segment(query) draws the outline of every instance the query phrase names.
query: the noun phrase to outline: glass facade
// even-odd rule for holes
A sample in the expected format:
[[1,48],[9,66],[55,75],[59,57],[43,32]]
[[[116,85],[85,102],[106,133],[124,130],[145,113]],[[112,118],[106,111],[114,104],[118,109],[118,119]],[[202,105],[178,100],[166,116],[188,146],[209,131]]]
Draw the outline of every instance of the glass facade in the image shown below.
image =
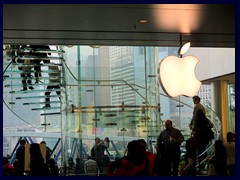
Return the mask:
[[[13,62],[14,53],[10,52],[16,47],[4,45],[4,67],[3,96],[4,101],[3,110],[3,156],[10,156],[14,159],[14,150],[20,137],[26,138],[30,142],[39,142],[44,139],[50,148],[54,149],[53,156],[58,162],[60,166],[65,166],[69,157],[86,159],[89,154],[94,142],[95,137],[99,137],[103,140],[106,136],[110,138],[110,146],[106,153],[112,161],[116,156],[123,156],[128,142],[135,139],[146,139],[149,149],[155,152],[154,147],[157,137],[164,128],[164,121],[170,118],[173,122],[175,127],[180,129],[184,135],[186,139],[190,136],[190,130],[188,126],[192,117],[193,104],[191,98],[182,96],[175,98],[169,98],[164,92],[159,84],[157,76],[157,68],[160,60],[169,55],[177,55],[178,47],[153,47],[121,46],[102,46],[98,47],[92,46],[50,46],[51,51],[48,55],[49,63],[41,63],[42,73],[41,82],[33,85],[34,90],[20,91],[22,87],[19,67],[21,63]],[[197,94],[202,98],[202,102],[207,110],[207,115],[214,123],[214,129],[217,139],[221,133],[221,120],[213,109],[213,104],[214,100],[212,95],[215,91],[210,84],[203,84]],[[42,108],[45,103],[45,90],[49,82],[49,66],[57,66],[61,72],[61,93],[60,100],[55,91],[51,91],[51,108],[46,109]],[[235,84],[228,84],[229,115],[228,130],[235,133]],[[30,80],[35,80],[34,71],[32,68]]]

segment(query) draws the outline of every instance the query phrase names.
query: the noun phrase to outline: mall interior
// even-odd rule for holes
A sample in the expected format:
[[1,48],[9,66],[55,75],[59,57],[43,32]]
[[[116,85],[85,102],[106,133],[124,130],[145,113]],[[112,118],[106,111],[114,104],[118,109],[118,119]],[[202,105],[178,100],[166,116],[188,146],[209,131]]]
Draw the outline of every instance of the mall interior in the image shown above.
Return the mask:
[[[16,158],[16,150],[21,139],[25,139],[28,144],[45,141],[48,147],[52,149],[51,156],[62,169],[67,166],[68,158],[87,160],[94,142],[94,138],[98,137],[102,140],[109,138],[109,147],[104,153],[112,161],[117,157],[123,157],[129,142],[138,139],[144,139],[147,143],[149,151],[156,153],[155,147],[157,139],[161,131],[165,129],[165,121],[169,119],[173,121],[173,126],[179,129],[186,140],[192,135],[189,126],[193,113],[194,104],[191,96],[179,93],[176,97],[170,96],[160,82],[159,70],[161,61],[168,56],[174,56],[182,59],[188,56],[193,56],[200,60],[196,63],[193,71],[201,84],[195,94],[201,97],[201,102],[205,107],[207,116],[214,125],[215,138],[209,145],[207,151],[210,156],[213,150],[215,140],[220,139],[226,142],[226,132],[235,132],[235,4],[229,4],[3,4],[3,156],[8,156],[11,164]],[[179,48],[187,42],[191,43],[189,51],[185,54],[179,56]],[[23,77],[22,73],[26,67],[30,67],[30,73],[28,77]],[[177,74],[174,79],[180,82],[180,86],[186,89],[192,89],[185,86]],[[181,145],[181,158],[185,153],[185,141]],[[52,74],[55,78],[53,88],[49,88]],[[42,61],[37,65],[41,70],[35,68],[34,60]],[[62,170],[61,175],[68,176],[70,172]],[[60,72],[60,79],[57,79],[55,68]],[[26,60],[30,60],[29,65],[24,64]],[[48,98],[49,106],[45,106]],[[177,87],[172,88],[178,92]]]

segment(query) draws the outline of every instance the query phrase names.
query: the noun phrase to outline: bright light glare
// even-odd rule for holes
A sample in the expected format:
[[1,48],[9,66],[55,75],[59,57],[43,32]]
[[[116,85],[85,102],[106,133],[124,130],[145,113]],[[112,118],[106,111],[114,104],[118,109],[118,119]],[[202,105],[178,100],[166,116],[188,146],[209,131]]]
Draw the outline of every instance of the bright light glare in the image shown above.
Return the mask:
[[158,75],[159,81],[164,91],[167,95],[171,97],[175,97],[181,95],[192,97],[197,93],[201,85],[201,82],[196,78],[195,73],[195,67],[196,65],[199,61],[196,57],[192,56],[187,56],[183,58],[179,58],[175,56],[168,56],[160,62],[158,71]]

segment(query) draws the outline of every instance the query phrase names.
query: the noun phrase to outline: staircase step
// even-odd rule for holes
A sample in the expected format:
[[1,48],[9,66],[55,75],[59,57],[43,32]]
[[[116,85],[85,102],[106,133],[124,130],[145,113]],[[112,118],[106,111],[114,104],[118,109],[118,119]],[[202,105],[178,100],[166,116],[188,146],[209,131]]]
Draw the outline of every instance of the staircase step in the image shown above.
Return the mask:
[[35,90],[23,91],[9,91],[9,93],[10,93],[14,94],[12,93],[19,94],[31,93],[40,92],[50,92],[61,91],[61,89],[45,89],[37,90],[33,89]]
[[[13,70],[7,69],[5,72],[11,73],[15,72],[16,73],[20,73],[23,71],[16,69],[11,69]],[[49,70],[42,70],[39,72],[44,73],[52,73],[57,72],[59,71]],[[33,73],[37,71],[32,70],[28,72],[30,72]]]
[[52,95],[44,96],[46,95],[42,96],[34,96],[20,97],[16,97],[16,99],[25,99],[38,98],[38,99],[43,98],[50,97],[48,98],[61,97],[58,95]]
[[38,60],[40,59],[43,60],[65,60],[61,57],[57,56],[45,57],[47,56],[35,56],[29,55],[26,55],[22,56],[18,56],[17,59],[20,60],[27,60],[25,59],[36,60],[34,59]]
[[[41,63],[37,65],[40,66],[43,66],[41,67],[46,66],[46,67],[49,66],[62,66],[62,64],[60,63]],[[32,69],[35,65],[36,67],[36,64],[32,63],[26,64],[28,65],[21,63],[13,63],[13,65],[17,65],[23,67],[32,67]],[[28,57],[27,59],[29,59]]]
[[[23,103],[23,105],[27,105],[40,104],[45,104],[45,102],[30,102],[28,103]],[[62,103],[59,101],[50,101],[49,104]]]
[[[3,86],[6,87],[11,87],[15,86],[16,87],[20,87],[18,86],[22,87],[22,83],[20,84],[7,84]],[[40,83],[42,84],[36,83],[38,84],[33,84],[33,86],[41,86],[45,85],[46,86],[50,84],[48,83]],[[61,85],[61,83],[51,83],[51,85],[55,86],[56,85]]]
[[3,78],[5,78],[6,79],[10,77],[9,75],[5,74],[4,73]]
[[44,113],[40,114],[41,116],[54,115],[61,115],[61,112],[55,112],[53,113]]
[[36,111],[39,110],[47,110],[58,109],[62,108],[59,106],[58,107],[54,107],[42,108],[32,108],[31,110],[35,111],[36,109]]
[[[4,77],[5,80],[22,80],[23,78],[19,76],[20,77]],[[48,75],[47,77],[39,77],[38,79],[41,80],[48,80],[49,79]],[[38,78],[34,77],[29,77],[31,78],[26,78],[28,79],[35,80]],[[58,76],[53,76],[50,78],[56,78],[57,80]]]
[[63,50],[47,50],[43,49],[39,49],[33,52],[36,53],[65,53],[65,51]]

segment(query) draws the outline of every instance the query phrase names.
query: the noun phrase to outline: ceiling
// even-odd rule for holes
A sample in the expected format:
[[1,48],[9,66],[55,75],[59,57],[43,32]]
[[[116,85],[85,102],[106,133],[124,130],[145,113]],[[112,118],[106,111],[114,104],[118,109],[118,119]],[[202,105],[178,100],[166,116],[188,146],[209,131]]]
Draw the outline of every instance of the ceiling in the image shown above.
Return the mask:
[[[235,47],[235,6],[230,4],[3,4],[3,44],[30,44],[67,45],[109,45],[154,46],[178,46],[182,43],[190,41],[192,47]],[[140,20],[146,20],[146,23],[141,23]]]

